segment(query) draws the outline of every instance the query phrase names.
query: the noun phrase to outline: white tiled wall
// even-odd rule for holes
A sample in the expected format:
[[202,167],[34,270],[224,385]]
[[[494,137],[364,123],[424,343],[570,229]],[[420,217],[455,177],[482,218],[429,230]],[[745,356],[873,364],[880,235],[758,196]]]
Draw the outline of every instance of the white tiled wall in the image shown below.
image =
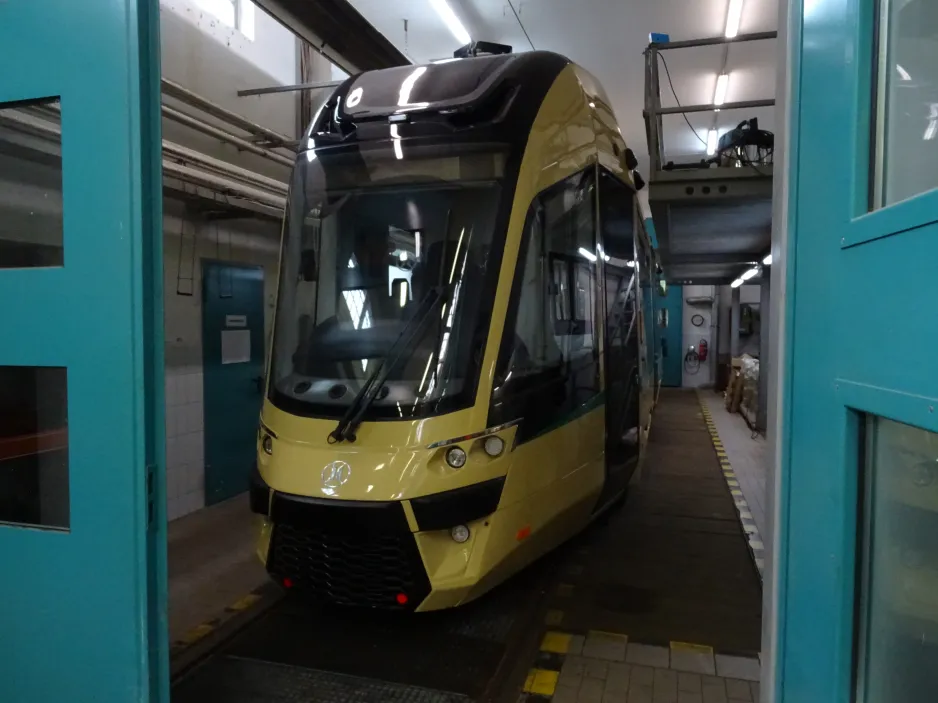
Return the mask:
[[[270,221],[248,219],[225,225],[201,221],[185,212],[176,201],[166,199],[164,203],[164,296],[166,435],[167,511],[170,521],[205,507],[203,383],[201,326],[202,322],[201,260],[206,258],[263,266],[265,279],[265,333],[269,339],[279,248],[279,225]],[[188,243],[180,257],[180,233],[184,228],[187,237],[196,236],[195,254]],[[191,269],[191,279],[179,283],[179,277],[188,278]],[[192,292],[185,296],[177,291]]]
[[204,456],[202,367],[171,367],[166,370],[166,396],[167,477],[168,517],[171,520],[194,511],[204,506]]

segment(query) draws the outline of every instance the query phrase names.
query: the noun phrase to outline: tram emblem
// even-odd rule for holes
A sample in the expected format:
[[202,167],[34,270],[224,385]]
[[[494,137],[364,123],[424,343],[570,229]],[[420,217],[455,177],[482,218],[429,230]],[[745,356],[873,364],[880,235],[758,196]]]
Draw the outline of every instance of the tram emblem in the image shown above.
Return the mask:
[[321,475],[323,486],[327,488],[337,488],[345,484],[349,479],[351,472],[351,468],[349,464],[343,461],[334,461],[323,468]]

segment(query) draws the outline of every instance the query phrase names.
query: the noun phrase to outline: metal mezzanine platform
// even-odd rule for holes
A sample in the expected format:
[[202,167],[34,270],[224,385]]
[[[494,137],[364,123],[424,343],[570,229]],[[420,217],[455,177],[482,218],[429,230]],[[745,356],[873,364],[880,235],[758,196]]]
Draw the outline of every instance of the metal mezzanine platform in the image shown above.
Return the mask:
[[645,52],[645,99],[644,114],[650,159],[649,200],[657,234],[662,266],[668,279],[675,282],[716,285],[729,284],[747,264],[756,263],[769,251],[771,240],[773,166],[771,162],[754,164],[715,158],[694,163],[676,164],[665,159],[664,117],[708,112],[757,109],[774,105],[775,99],[750,100],[717,105],[711,104],[662,106],[658,56],[664,51],[722,45],[724,69],[729,45],[776,39],[777,32],[763,32],[738,36],[732,39],[717,38],[649,44]]
[[478,601],[455,610],[419,615],[316,607],[284,595],[271,585],[258,591],[257,603],[217,630],[218,638],[194,657],[199,641],[176,655],[173,703],[208,700],[233,703],[282,702],[464,703],[479,701],[514,703],[519,699],[564,701],[643,700],[681,690],[709,690],[709,699],[726,700],[731,691],[745,692],[744,700],[753,700],[758,673],[761,597],[759,579],[697,397],[693,392],[663,390],[654,421],[646,461],[623,506],[562,547]]

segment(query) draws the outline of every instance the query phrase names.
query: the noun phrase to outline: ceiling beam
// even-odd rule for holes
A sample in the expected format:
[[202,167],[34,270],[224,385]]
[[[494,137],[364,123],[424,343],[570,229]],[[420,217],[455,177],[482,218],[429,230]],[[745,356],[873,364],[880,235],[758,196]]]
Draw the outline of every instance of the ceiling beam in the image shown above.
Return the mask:
[[714,277],[674,276],[665,271],[665,277],[668,282],[673,285],[713,285],[717,286],[728,285],[735,279],[731,277]]
[[731,38],[723,36],[701,39],[661,42],[652,42],[649,47],[659,51],[663,50],[683,48],[693,48],[707,46],[775,39],[777,38],[777,31],[769,31],[744,34],[739,34]]
[[660,171],[652,175],[649,185],[649,198],[651,202],[738,200],[763,199],[770,200],[773,194],[772,178],[773,170],[772,165],[756,167],[694,169],[677,169],[669,171]]
[[298,35],[335,64],[351,75],[363,71],[407,65],[412,62],[377,30],[346,0],[255,0],[256,4],[289,29]]
[[670,266],[705,265],[738,265],[758,262],[762,258],[758,253],[721,253],[683,254],[663,253],[662,259]]

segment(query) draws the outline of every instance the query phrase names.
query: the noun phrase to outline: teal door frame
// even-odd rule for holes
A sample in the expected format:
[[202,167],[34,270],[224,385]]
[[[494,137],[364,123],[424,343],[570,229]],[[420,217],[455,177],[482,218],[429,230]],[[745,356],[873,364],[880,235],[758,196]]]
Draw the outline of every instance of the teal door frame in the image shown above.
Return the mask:
[[862,594],[869,571],[864,528],[869,516],[867,497],[872,482],[865,483],[864,430],[868,416],[882,417],[931,432],[938,432],[938,378],[933,363],[938,334],[931,309],[938,298],[938,190],[931,190],[886,208],[870,210],[870,172],[876,165],[875,150],[878,4],[872,0],[790,0],[787,17],[788,84],[785,88],[787,172],[776,170],[776,178],[787,176],[785,230],[773,258],[782,268],[787,301],[780,317],[782,377],[779,385],[777,515],[770,626],[772,701],[792,703],[864,700],[854,697],[859,653]]
[[5,331],[0,348],[0,365],[66,368],[68,529],[48,529],[0,523],[0,700],[22,703],[168,700],[168,648],[166,640],[164,442],[163,438],[162,269],[159,8],[157,0],[7,0],[0,7],[0,87],[0,110],[20,101],[60,98],[62,138],[63,264],[45,268],[0,269],[0,318]]

